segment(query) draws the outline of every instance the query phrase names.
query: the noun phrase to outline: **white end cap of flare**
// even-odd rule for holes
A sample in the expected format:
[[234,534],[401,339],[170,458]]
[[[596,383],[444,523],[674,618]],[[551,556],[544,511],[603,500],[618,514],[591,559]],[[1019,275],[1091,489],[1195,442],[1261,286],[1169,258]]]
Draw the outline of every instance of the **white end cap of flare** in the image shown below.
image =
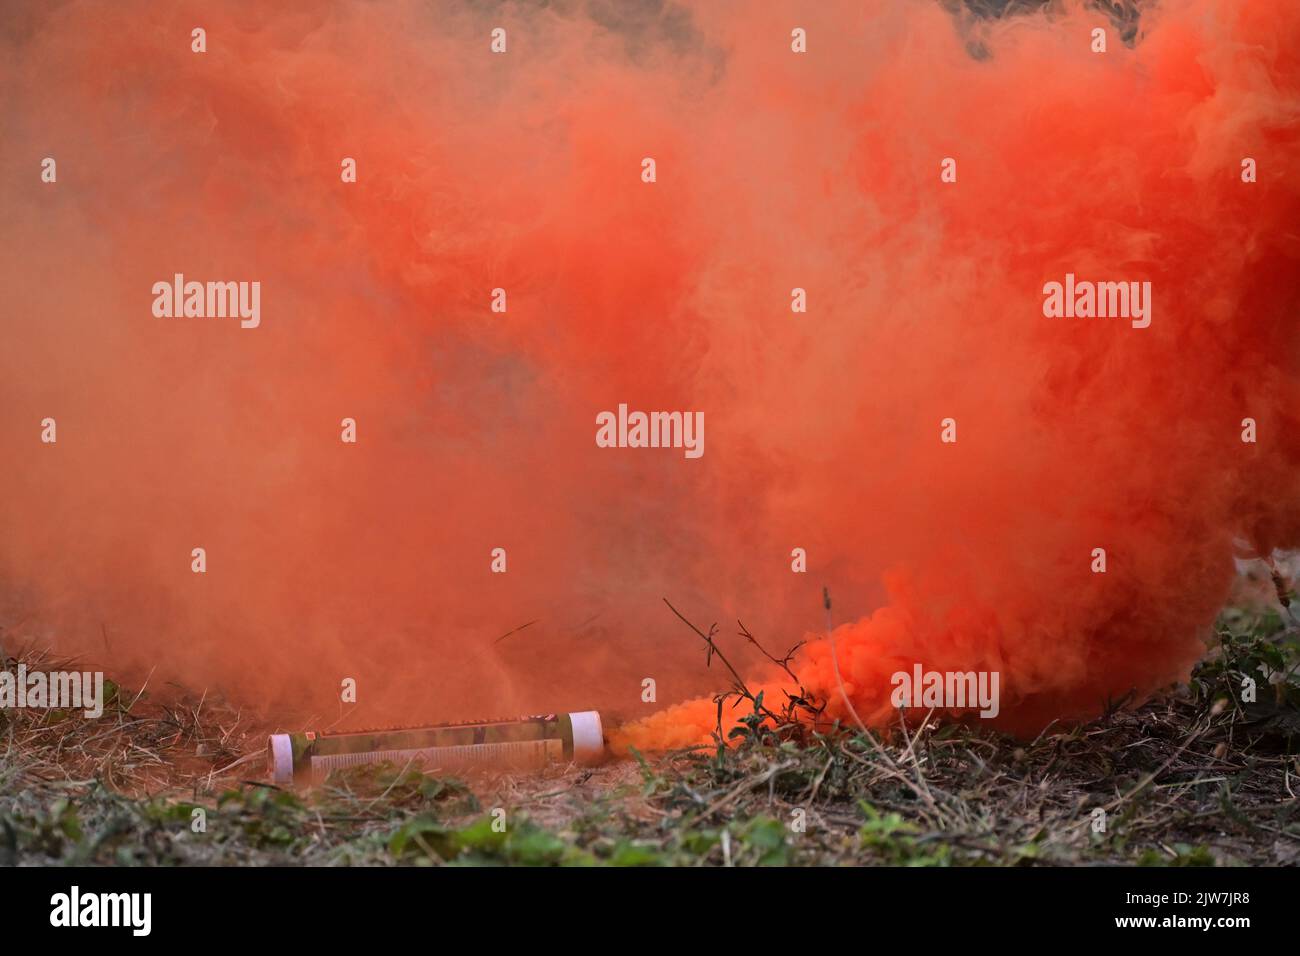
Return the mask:
[[605,754],[605,748],[601,718],[597,711],[570,712],[573,737],[573,758],[575,762],[589,764],[599,762]]
[[293,782],[293,766],[292,743],[289,734],[274,734],[268,738],[268,762],[273,784],[286,785]]

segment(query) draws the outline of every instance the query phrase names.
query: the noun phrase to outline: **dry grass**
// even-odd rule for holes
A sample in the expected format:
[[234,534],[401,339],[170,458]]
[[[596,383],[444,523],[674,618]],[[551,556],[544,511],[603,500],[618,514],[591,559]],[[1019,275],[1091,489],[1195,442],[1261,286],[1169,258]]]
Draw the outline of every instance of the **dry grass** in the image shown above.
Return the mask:
[[[1219,621],[1220,643],[1187,686],[1135,709],[1119,709],[1081,728],[1051,727],[1027,742],[909,711],[888,734],[810,734],[741,698],[740,741],[733,746],[614,761],[595,769],[557,767],[536,775],[490,775],[465,782],[382,766],[338,774],[308,794],[284,793],[266,783],[263,755],[267,726],[209,696],[157,703],[146,686],[134,691],[108,685],[103,717],[56,711],[0,710],[0,864],[391,864],[441,862],[722,865],[772,864],[1046,865],[1101,863],[1294,865],[1300,855],[1295,740],[1300,731],[1300,631],[1277,614],[1232,612]],[[27,654],[28,669],[67,670],[69,663]],[[1244,676],[1258,680],[1260,701],[1243,704],[1239,690]],[[504,812],[505,832],[491,827],[497,809]],[[1106,812],[1104,833],[1095,826],[1097,808]]]

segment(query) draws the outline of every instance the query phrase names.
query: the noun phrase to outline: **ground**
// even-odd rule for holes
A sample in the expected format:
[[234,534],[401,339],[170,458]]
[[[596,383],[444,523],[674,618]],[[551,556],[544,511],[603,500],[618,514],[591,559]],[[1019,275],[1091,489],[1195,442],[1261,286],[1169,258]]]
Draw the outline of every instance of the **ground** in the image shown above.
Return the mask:
[[[471,864],[755,865],[762,864],[1051,865],[1093,863],[1156,865],[1294,865],[1300,857],[1296,744],[1300,731],[1300,632],[1287,611],[1226,611],[1217,624],[1215,645],[1188,683],[1135,707],[1121,705],[1087,726],[1048,728],[1035,740],[1020,740],[908,711],[890,733],[810,735],[801,728],[752,719],[739,725],[731,747],[618,759],[595,768],[556,767],[537,774],[503,774],[463,781],[385,767],[349,770],[308,791],[279,790],[267,782],[264,764],[265,730],[211,697],[159,705],[145,692],[112,686],[103,718],[88,721],[80,713],[0,710],[0,865]],[[1257,701],[1241,700],[1244,677],[1257,681]],[[28,658],[28,668],[58,669],[55,661]]]

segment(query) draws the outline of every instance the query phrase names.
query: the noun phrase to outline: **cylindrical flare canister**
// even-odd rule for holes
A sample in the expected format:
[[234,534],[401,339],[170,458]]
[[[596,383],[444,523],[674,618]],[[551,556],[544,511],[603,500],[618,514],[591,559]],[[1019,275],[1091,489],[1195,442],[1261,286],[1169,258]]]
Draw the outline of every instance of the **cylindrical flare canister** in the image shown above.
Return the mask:
[[315,733],[273,734],[268,741],[268,768],[274,784],[286,784],[323,779],[331,770],[383,762],[429,770],[454,770],[477,767],[533,769],[555,762],[596,763],[605,752],[600,713],[589,711],[441,725],[424,728],[410,728],[333,734]]

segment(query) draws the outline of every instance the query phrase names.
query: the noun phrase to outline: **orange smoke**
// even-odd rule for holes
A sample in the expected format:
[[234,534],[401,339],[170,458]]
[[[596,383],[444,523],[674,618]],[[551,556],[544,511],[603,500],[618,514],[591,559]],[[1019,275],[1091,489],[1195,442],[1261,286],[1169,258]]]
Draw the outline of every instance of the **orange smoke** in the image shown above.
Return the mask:
[[[1005,725],[1027,729],[1184,676],[1230,580],[1234,535],[1262,550],[1300,543],[1297,252],[1300,10],[1204,0],[1146,9],[1136,44],[1091,53],[1089,30],[1110,23],[1079,3],[993,23],[955,18],[937,3],[754,4],[740,17],[715,5],[378,3],[311,0],[279,13],[262,5],[8,4],[0,33],[3,332],[0,387],[0,639],[9,653],[31,638],[104,664],[282,709],[334,707],[341,678],[357,679],[363,723],[596,706],[635,716],[645,676],[667,701],[709,692],[696,641],[661,605],[665,594],[692,619],[741,619],[773,648],[817,625],[823,583],[837,599],[839,669],[863,718],[886,716],[894,670],[999,670]],[[150,287],[175,275],[262,282],[262,325],[152,317]],[[1153,324],[1043,317],[1042,285],[1065,276],[1153,282]],[[595,415],[625,402],[634,409],[704,411],[706,453],[596,448]],[[661,711],[618,737],[648,748],[701,739],[715,718],[708,699]],[[794,666],[843,715],[825,641],[813,641]],[[58,444],[39,442],[43,418],[58,420]],[[42,158],[58,159],[58,183],[40,182]],[[339,442],[342,418],[357,420],[357,445]],[[1241,183],[1242,157],[1258,161],[1259,182]],[[193,547],[208,550],[207,574],[190,572]],[[341,158],[357,159],[357,183],[340,182]],[[958,182],[940,183],[942,158],[957,159]],[[489,51],[495,26],[507,28],[508,53]],[[808,573],[790,573],[794,547],[807,549]],[[807,30],[808,53],[790,52],[792,28]],[[807,290],[808,313],[790,312],[793,288]],[[207,53],[190,52],[193,27],[207,30]],[[940,443],[940,420],[952,417],[959,441]],[[1258,444],[1239,440],[1245,417],[1257,420]],[[508,573],[490,572],[495,547],[507,549]],[[1107,574],[1089,571],[1096,547],[1107,549]],[[508,312],[490,311],[492,289],[507,290]],[[642,158],[657,160],[657,182],[641,182]]]
[[[868,724],[898,720],[889,700],[894,672],[999,671],[1003,727],[1033,732],[1054,718],[1089,716],[1132,689],[1143,693],[1187,675],[1231,576],[1232,537],[1241,533],[1262,553],[1300,541],[1297,301],[1296,171],[1300,15],[1205,1],[1147,11],[1137,47],[1092,54],[1085,39],[1100,17],[1074,7],[1060,18],[1015,20],[992,31],[989,61],[972,60],[935,12],[915,14],[842,116],[853,147],[862,229],[838,239],[865,269],[871,308],[852,317],[868,327],[820,395],[823,417],[839,419],[836,441],[823,441],[786,497],[837,542],[824,579],[841,576],[853,549],[888,552],[888,604],[835,632],[842,693],[828,640],[814,636],[794,665],[803,684],[829,702],[826,716],[851,722],[844,694]],[[1147,330],[1113,321],[1044,319],[1041,286],[1067,273],[1153,281],[1155,319]],[[717,719],[713,701],[696,699],[621,730],[618,746],[671,747],[706,740]],[[1273,168],[1264,190],[1240,181],[1243,156]],[[959,157],[959,185],[939,186],[936,156]],[[956,445],[939,444],[939,420],[951,415],[961,430]],[[1269,437],[1244,445],[1240,435],[1247,416]],[[1091,551],[1107,552],[1107,573],[1092,574]],[[772,672],[766,700],[784,700]]]

